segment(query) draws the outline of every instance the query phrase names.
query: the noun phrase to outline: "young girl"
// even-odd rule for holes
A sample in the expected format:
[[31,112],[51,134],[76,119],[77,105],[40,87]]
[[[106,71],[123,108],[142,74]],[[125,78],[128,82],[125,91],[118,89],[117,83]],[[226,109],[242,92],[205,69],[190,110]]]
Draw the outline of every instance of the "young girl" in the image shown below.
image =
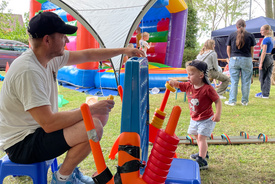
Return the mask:
[[[188,134],[194,135],[195,139],[196,138],[199,149],[199,153],[193,154],[190,157],[198,162],[200,169],[208,169],[208,164],[205,158],[209,158],[207,151],[208,149],[207,138],[211,136],[211,134],[214,129],[216,122],[220,122],[221,110],[221,101],[217,93],[209,81],[207,75],[207,65],[205,62],[197,60],[193,60],[186,68],[190,82],[179,82],[175,80],[170,80],[169,84],[173,87],[179,88],[181,91],[186,92],[188,100],[190,110],[190,114],[191,118],[190,123],[188,130]],[[214,101],[216,108],[216,113],[213,112],[212,105]]]
[[264,39],[262,40],[261,47],[261,53],[259,67],[259,78],[261,85],[261,90],[262,92],[256,94],[255,97],[264,98],[269,98],[270,91],[271,85],[271,78],[273,67],[273,58],[271,54],[271,52],[273,48],[273,32],[270,26],[271,25],[263,25],[260,31],[262,36],[264,36]]
[[215,80],[222,82],[220,86],[218,87],[217,92],[220,98],[221,99],[225,99],[227,98],[222,95],[226,92],[226,90],[230,81],[230,78],[222,73],[222,70],[220,73],[218,63],[217,54],[214,49],[215,47],[215,41],[211,39],[208,39],[204,44],[204,45],[199,54],[197,57],[197,59],[203,61],[207,63],[208,67],[208,69],[209,77]]
[[151,46],[151,42],[149,43],[147,42],[149,39],[150,34],[148,32],[144,32],[143,34],[142,32],[142,36],[139,42],[140,44],[140,49],[144,51],[145,55],[147,56],[147,51]]
[[246,25],[245,20],[239,19],[236,24],[237,31],[230,34],[227,40],[227,53],[229,60],[229,68],[231,84],[229,96],[229,100],[224,103],[230,106],[235,106],[237,101],[238,87],[240,75],[241,73],[241,87],[242,95],[241,102],[243,106],[247,106],[249,101],[249,96],[251,83],[251,79],[253,71],[253,67],[252,60],[253,55],[254,47],[256,43],[254,35],[250,33],[245,30]]

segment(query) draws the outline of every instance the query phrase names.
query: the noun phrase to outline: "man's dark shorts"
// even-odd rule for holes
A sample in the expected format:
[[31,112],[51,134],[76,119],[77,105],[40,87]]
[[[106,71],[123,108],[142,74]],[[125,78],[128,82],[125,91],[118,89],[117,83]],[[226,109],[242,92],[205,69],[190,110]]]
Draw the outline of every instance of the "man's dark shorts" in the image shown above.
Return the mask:
[[42,128],[38,128],[33,134],[28,135],[25,139],[14,145],[6,150],[5,150],[9,157],[12,162],[19,163],[28,164],[52,159],[57,157],[61,155],[71,148],[66,142],[64,137],[63,130],[61,130],[54,132],[50,133],[46,133]]

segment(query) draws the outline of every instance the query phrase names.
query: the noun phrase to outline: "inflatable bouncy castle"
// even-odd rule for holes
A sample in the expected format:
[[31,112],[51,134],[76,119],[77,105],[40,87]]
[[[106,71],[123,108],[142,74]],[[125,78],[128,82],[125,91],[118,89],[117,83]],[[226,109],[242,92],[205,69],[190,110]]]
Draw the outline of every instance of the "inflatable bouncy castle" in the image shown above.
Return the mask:
[[[141,27],[141,32],[146,32],[150,33],[150,38],[147,42],[151,42],[151,47],[148,51],[149,71],[149,88],[165,88],[165,82],[171,77],[187,77],[185,69],[181,68],[182,58],[185,40],[188,8],[184,0],[164,0],[120,1],[118,0],[114,1],[107,0],[89,3],[82,0],[81,3],[71,0],[62,0],[64,1],[52,0],[48,1],[44,0],[31,0],[31,16],[40,11],[52,11],[58,14],[66,23],[79,26],[76,35],[68,35],[70,42],[66,45],[66,49],[71,50],[80,50],[90,48],[117,48],[126,47],[130,43],[135,43],[135,31],[137,27]],[[123,85],[125,68],[121,68],[124,55],[121,55],[110,59],[109,66],[104,68],[97,62],[89,62],[75,66],[65,67],[59,70],[57,77],[60,83],[66,83],[77,87],[90,88],[100,88],[117,89],[118,84]]]

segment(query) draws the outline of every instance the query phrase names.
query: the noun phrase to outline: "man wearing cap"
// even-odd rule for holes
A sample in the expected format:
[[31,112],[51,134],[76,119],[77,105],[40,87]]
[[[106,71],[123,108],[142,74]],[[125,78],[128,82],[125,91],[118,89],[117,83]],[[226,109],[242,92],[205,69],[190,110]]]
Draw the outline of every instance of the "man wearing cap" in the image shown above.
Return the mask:
[[[197,60],[192,60],[186,68],[188,74],[188,78],[189,82],[179,82],[174,80],[170,80],[169,83],[172,87],[175,87],[186,93],[188,100],[191,118],[190,123],[188,130],[188,134],[192,135],[196,138],[198,147],[199,147],[199,152],[191,155],[190,157],[198,162],[200,169],[208,169],[208,163],[205,159],[209,157],[207,150],[208,149],[207,138],[211,136],[211,134],[214,129],[216,122],[220,122],[221,110],[222,106],[219,96],[211,84],[207,76],[207,71],[208,67],[206,62],[201,61]],[[213,101],[215,103],[216,113],[213,112],[212,105]]]
[[[69,42],[66,34],[72,34],[77,31],[77,27],[65,24],[63,20],[57,15],[51,12],[46,12],[38,14],[30,20],[28,28],[29,38],[31,48],[24,53],[14,61],[6,75],[0,95],[0,149],[5,151],[12,162],[25,164],[44,161],[57,157],[66,152],[67,153],[63,163],[53,175],[52,183],[94,183],[91,177],[85,176],[78,170],[77,165],[87,157],[91,151],[88,140],[80,109],[76,109],[71,111],[58,112],[58,95],[56,78],[57,70],[66,65],[74,65],[90,61],[105,60],[118,55],[123,54],[130,56],[144,56],[143,52],[137,49],[128,48],[106,49],[90,49],[70,52],[64,50],[65,44]],[[97,136],[101,138],[103,131],[103,127],[107,122],[109,113],[114,106],[113,100],[102,100],[97,103],[89,106],[95,124]]]

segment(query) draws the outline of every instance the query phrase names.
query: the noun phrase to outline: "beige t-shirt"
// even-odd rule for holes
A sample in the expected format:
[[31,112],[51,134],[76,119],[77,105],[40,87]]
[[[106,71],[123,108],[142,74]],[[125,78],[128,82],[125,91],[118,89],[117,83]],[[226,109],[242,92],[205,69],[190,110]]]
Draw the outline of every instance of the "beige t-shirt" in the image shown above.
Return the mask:
[[21,141],[28,135],[34,132],[40,126],[33,118],[27,110],[44,105],[50,105],[53,112],[58,112],[58,96],[56,76],[57,76],[58,69],[66,65],[69,58],[69,52],[65,51],[63,56],[57,57],[53,59],[47,64],[47,68],[43,67],[39,62],[31,49],[29,49],[14,61],[11,65],[5,77],[3,85],[1,90],[0,97],[0,149],[4,150]]

